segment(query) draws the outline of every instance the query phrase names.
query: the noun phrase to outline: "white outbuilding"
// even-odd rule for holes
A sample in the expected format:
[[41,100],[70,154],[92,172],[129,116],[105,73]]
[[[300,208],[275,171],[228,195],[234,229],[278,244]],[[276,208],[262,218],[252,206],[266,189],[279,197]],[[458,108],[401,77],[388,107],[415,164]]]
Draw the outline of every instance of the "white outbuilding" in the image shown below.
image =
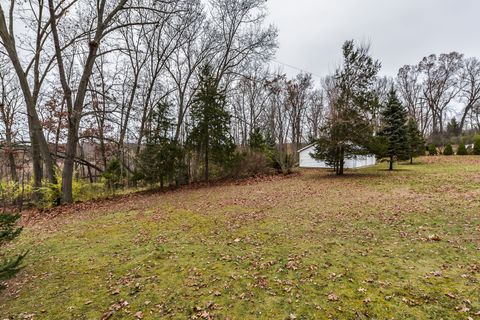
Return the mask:
[[[302,149],[298,151],[299,155],[299,164],[300,168],[332,168],[329,166],[323,161],[314,159],[311,155],[315,150],[315,144],[307,146]],[[373,155],[367,155],[363,156],[356,156],[350,159],[346,159],[344,167],[348,169],[355,169],[367,167],[372,166],[376,164],[376,157]]]

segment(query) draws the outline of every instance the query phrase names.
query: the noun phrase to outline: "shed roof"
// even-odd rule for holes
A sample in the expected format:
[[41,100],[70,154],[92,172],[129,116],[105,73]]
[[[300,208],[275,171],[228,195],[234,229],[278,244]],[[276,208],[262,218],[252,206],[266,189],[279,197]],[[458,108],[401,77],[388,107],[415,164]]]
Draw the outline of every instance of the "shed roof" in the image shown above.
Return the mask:
[[311,144],[307,146],[306,146],[303,148],[297,151],[297,153],[299,153],[308,149],[314,146],[315,146],[315,144]]

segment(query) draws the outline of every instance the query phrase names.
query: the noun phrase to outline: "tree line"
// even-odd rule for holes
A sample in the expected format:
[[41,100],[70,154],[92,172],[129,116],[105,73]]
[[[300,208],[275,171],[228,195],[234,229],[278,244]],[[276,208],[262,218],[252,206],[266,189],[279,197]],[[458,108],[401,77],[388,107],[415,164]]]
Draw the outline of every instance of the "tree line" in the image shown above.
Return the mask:
[[256,171],[266,166],[288,173],[296,161],[296,151],[306,144],[314,142],[322,146],[319,156],[328,157],[341,172],[344,155],[361,152],[386,144],[370,137],[380,137],[387,117],[383,113],[394,89],[398,100],[406,109],[405,119],[410,125],[405,130],[413,136],[417,127],[421,136],[440,142],[451,130],[451,120],[461,105],[455,133],[480,129],[480,63],[477,58],[466,58],[458,53],[434,55],[422,59],[418,64],[402,67],[395,78],[379,77],[380,63],[370,57],[368,48],[348,41],[343,48],[344,62],[335,73],[318,81],[310,74],[303,72],[292,78],[273,68],[271,62],[277,47],[277,28],[266,23],[267,11],[263,0],[154,1],[126,0],[107,1],[65,0],[31,0],[19,2],[13,0],[0,3],[0,80],[2,96],[0,107],[1,145],[5,170],[2,176],[16,182],[33,177],[33,198],[45,197],[38,191],[50,185],[61,185],[53,201],[66,203],[74,201],[75,176],[84,169],[91,182],[99,173],[112,189],[128,180],[130,184],[145,182],[162,186],[236,175],[246,167]]

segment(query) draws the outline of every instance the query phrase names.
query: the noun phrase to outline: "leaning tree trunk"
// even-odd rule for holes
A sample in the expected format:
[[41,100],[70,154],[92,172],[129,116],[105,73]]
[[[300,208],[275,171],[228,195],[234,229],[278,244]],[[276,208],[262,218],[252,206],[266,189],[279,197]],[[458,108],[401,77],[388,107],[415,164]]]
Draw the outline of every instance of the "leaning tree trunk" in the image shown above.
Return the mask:
[[462,117],[460,124],[460,133],[463,133],[465,124],[466,123],[466,119],[472,107],[472,106],[470,103],[465,109],[463,114]]

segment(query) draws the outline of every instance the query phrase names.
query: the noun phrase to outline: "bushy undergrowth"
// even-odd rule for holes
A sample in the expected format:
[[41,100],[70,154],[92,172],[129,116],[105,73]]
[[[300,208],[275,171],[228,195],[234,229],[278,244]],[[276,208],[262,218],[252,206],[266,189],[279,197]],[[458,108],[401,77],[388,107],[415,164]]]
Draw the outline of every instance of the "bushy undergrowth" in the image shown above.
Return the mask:
[[450,156],[454,154],[453,149],[451,144],[448,144],[445,148],[443,154],[446,156]]
[[242,178],[260,175],[272,174],[276,171],[272,168],[270,161],[265,153],[260,151],[250,150],[241,153],[237,153],[235,157],[236,158],[232,163],[227,176],[231,178]]
[[474,143],[473,152],[474,155],[480,155],[480,136],[477,136]]
[[[48,209],[59,205],[61,196],[62,180],[61,174],[56,174],[57,182],[53,184],[44,180],[41,187],[35,190],[33,180],[23,184],[11,181],[0,180],[0,198],[4,206],[16,206],[21,203],[27,205],[32,205],[40,209]],[[75,202],[82,201],[87,201],[107,197],[112,195],[112,191],[109,187],[109,183],[103,179],[99,182],[91,183],[81,179],[74,179],[72,185],[73,197]]]
[[457,151],[457,155],[468,155],[468,152],[466,147],[464,143],[462,142],[459,146]]

